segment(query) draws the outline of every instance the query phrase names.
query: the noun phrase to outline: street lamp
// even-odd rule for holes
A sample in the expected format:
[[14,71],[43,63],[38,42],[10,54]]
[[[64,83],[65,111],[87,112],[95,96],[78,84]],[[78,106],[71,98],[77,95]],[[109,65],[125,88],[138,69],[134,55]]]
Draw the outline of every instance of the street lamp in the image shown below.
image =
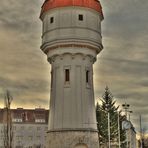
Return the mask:
[[130,114],[134,112],[130,110],[129,112],[128,110],[129,116],[129,122],[130,120]]
[[129,104],[125,103],[126,104],[122,104],[123,109],[125,110],[126,117],[127,119],[127,113],[130,106]]
[[109,108],[109,104],[106,104],[107,111],[108,119],[108,147],[110,148],[110,117]]
[[108,136],[109,148],[110,148],[110,114],[108,110]]
[[[134,112],[130,110],[131,111],[127,111],[129,114],[128,113],[129,117],[129,121],[131,124],[130,119],[130,114]],[[130,140],[130,148],[132,147],[131,144],[132,139],[131,138],[131,129],[130,131],[130,136],[129,134]]]
[[120,148],[121,144],[120,137],[120,112],[117,111],[118,119],[118,136],[119,148]]
[[[129,109],[130,105],[126,103],[122,104],[122,106],[125,112],[126,118],[127,120],[127,113]],[[127,148],[129,148],[128,141],[128,130],[126,130],[126,143],[127,141],[126,145],[127,143]],[[126,123],[126,122],[125,121],[125,123]],[[128,122],[127,121],[127,123],[128,123]]]

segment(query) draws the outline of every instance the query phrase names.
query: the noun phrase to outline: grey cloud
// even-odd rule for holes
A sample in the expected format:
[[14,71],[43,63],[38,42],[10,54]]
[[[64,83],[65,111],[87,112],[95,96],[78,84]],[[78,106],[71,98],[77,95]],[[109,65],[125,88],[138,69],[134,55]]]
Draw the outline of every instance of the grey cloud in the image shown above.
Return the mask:
[[[147,106],[148,105],[147,100],[148,81],[147,77],[148,73],[148,49],[147,51],[148,43],[148,18],[147,16],[148,0],[119,0],[107,1],[103,0],[101,1],[104,12],[105,19],[102,24],[103,31],[102,32],[104,48],[103,52],[98,57],[98,62],[96,62],[94,72],[95,94],[96,98],[101,98],[107,84],[110,88],[112,93],[119,104],[126,102],[131,104],[131,108],[134,112],[132,116],[133,123],[138,130],[138,123],[139,125],[138,116],[139,114],[143,114],[143,118],[144,126],[146,126],[148,122],[147,113],[148,113]],[[9,88],[15,98],[14,106],[21,106],[23,102],[23,107],[32,107],[41,105],[48,108],[50,80],[50,67],[46,60],[46,57],[39,48],[41,43],[41,23],[39,19],[40,10],[43,0],[35,1],[37,0],[21,0],[17,1],[13,0],[2,1],[0,7],[0,52],[1,50],[0,59],[0,88]],[[3,102],[3,90],[0,94],[0,99],[1,105]]]
[[148,89],[148,80],[143,81],[139,82],[139,86],[140,85],[144,87],[147,87]]
[[[50,82],[46,81],[48,80],[40,79],[33,79],[32,77],[32,79],[12,80],[8,78],[2,77],[0,77],[0,84],[1,86],[4,90],[9,89],[11,90],[14,95],[17,94],[19,96],[23,95],[24,96],[25,96],[31,92],[43,93],[41,94],[43,94],[48,92],[49,90]],[[1,96],[3,96],[4,92],[3,93],[2,91]]]
[[23,97],[25,98],[22,97],[20,98],[18,98],[15,102],[15,98],[14,100],[16,105],[18,104],[20,107],[20,105],[27,108],[33,108],[41,106],[44,106],[42,105],[46,106],[47,109],[49,103],[47,102],[50,102],[46,99],[41,98],[37,97],[31,98],[32,97],[28,98],[30,97],[27,98]]
[[[21,29],[22,32],[24,29],[31,28],[29,27],[33,24],[30,22],[35,22],[35,20],[33,20],[37,14],[34,13],[39,13],[38,11],[41,9],[36,9],[39,5],[39,1],[35,1],[35,0],[31,2],[28,0],[24,0],[26,1],[21,0],[20,2],[14,0],[10,0],[8,1],[3,1],[1,2],[0,17],[2,22],[3,20],[3,24],[7,26],[7,24],[9,28],[16,29]],[[22,25],[24,26],[21,26]]]
[[103,39],[104,49],[102,53],[98,57],[98,61],[95,65],[95,70],[94,68],[95,74],[94,80],[95,86],[95,94],[96,98],[101,98],[105,87],[107,84],[110,88],[118,104],[122,105],[121,104],[126,102],[130,104],[133,111],[132,118],[133,123],[137,130],[139,126],[139,114],[143,114],[143,126],[146,126],[148,129],[148,122],[147,117],[148,111],[147,107],[148,105],[147,101],[148,91],[147,83],[148,81],[147,77],[148,73],[148,49],[147,51],[148,44],[147,39],[148,41],[148,19],[147,15],[148,1],[146,0],[139,1],[139,0],[116,0],[112,1],[101,1],[104,12],[105,19],[102,24],[103,32]]
[[[22,41],[26,42],[26,44],[30,44],[33,43],[34,40],[37,39],[36,36],[38,33],[40,36],[41,32],[41,23],[37,23],[41,21],[39,21],[40,8],[41,4],[41,0],[40,1],[36,1],[34,0],[30,2],[29,0],[24,0],[26,1],[21,0],[21,1],[10,0],[8,1],[2,1],[0,7],[0,29],[1,27],[0,31],[5,30],[5,32],[7,35],[8,37],[9,33],[9,30],[13,30],[17,36],[14,36],[19,39],[21,38]],[[31,39],[33,40],[30,40]]]

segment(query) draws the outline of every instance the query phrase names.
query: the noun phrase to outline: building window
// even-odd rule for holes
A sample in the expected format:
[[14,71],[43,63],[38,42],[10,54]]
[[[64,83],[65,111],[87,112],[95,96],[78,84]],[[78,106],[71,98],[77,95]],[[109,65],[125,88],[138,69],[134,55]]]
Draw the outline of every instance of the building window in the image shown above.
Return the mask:
[[21,126],[21,130],[24,130],[24,126]]
[[54,21],[54,17],[51,17],[50,19],[50,23],[53,23]]
[[45,123],[45,119],[35,119],[35,122],[38,123]]
[[36,136],[37,140],[41,140],[41,136],[37,136],[37,138]]
[[86,83],[89,83],[89,72],[90,74],[89,70],[86,70]]
[[33,140],[33,136],[30,136],[28,137],[31,142]]
[[70,70],[69,69],[65,69],[65,82],[69,82],[70,80]]
[[48,127],[45,127],[45,131],[49,130],[48,129]]
[[81,14],[79,14],[79,21],[83,21],[83,15]]
[[41,127],[37,127],[38,132],[40,129],[41,131]]
[[16,130],[16,126],[13,126],[13,130],[15,131]]
[[28,129],[30,130],[34,127],[31,126],[29,126]]
[[18,118],[14,118],[16,119],[12,119],[12,122],[22,122],[22,121],[21,117],[20,119]]

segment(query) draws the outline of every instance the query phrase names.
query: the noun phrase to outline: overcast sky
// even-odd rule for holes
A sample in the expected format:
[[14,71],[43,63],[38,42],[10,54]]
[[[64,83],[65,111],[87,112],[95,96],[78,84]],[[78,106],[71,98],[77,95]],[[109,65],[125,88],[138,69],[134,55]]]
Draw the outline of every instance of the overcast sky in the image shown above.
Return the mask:
[[[130,108],[133,112],[131,118],[137,131],[139,127],[139,116],[141,113],[143,127],[148,128],[148,10],[148,0],[101,0],[105,19],[102,23],[102,32],[104,49],[99,55],[97,61],[94,66],[95,99],[101,98],[104,91],[105,86],[108,85],[114,97],[119,105],[120,105],[126,102],[131,106]],[[13,103],[13,107],[35,108],[39,106],[49,108],[50,84],[50,66],[47,62],[46,57],[40,49],[41,41],[41,21],[39,20],[40,8],[44,0],[18,0],[20,1],[12,0],[2,0],[0,7],[0,107],[3,107],[4,90],[9,89],[14,98]]]

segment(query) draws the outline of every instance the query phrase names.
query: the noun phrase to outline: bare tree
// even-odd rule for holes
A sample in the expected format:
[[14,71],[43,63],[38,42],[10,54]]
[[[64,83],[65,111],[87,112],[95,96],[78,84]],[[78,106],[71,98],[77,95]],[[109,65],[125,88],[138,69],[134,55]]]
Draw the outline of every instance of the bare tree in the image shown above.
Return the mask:
[[6,114],[6,118],[4,122],[4,148],[12,148],[13,133],[12,116],[11,118],[11,105],[13,98],[8,90],[7,90],[4,97],[5,107]]

